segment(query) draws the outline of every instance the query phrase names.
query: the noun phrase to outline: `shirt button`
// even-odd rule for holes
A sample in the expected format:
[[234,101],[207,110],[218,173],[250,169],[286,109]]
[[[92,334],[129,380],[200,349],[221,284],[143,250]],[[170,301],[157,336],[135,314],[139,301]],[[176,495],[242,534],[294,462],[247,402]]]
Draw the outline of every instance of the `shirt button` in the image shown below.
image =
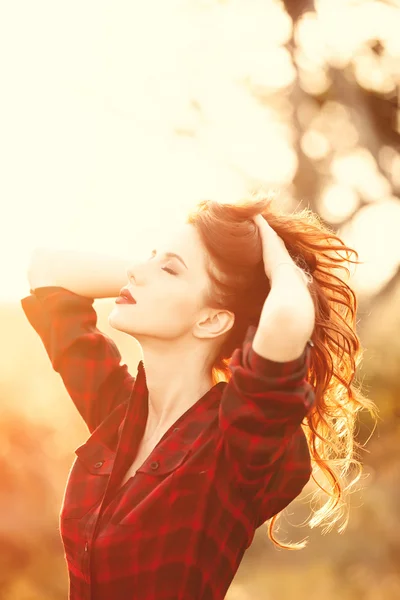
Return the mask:
[[104,461],[98,461],[100,462],[96,462],[94,465],[94,468],[100,468],[104,463]]
[[159,461],[153,461],[150,465],[151,469],[156,470],[159,466]]
[[86,553],[88,550],[88,542],[86,542],[85,545],[84,549]]
[[179,431],[179,427],[177,427],[173,429],[174,434],[175,433]]

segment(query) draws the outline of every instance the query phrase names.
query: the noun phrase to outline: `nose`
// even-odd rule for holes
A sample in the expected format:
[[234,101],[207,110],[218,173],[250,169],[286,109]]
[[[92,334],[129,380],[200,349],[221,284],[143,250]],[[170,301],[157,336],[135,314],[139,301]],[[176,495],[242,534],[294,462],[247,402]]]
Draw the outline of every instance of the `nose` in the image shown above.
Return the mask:
[[130,267],[127,271],[127,277],[129,282],[131,282],[133,278],[133,280],[136,285],[137,281],[137,280],[133,272],[133,269],[131,268]]
[[144,258],[142,260],[138,260],[132,263],[131,267],[128,268],[127,271],[128,280],[130,281],[133,279],[135,285],[139,285],[144,283],[146,281],[149,274],[149,269],[152,269],[150,262]]
[[145,279],[145,266],[141,263],[137,262],[127,270],[127,274],[129,282],[130,281],[134,280],[133,281],[135,285],[139,285],[141,282],[142,284]]

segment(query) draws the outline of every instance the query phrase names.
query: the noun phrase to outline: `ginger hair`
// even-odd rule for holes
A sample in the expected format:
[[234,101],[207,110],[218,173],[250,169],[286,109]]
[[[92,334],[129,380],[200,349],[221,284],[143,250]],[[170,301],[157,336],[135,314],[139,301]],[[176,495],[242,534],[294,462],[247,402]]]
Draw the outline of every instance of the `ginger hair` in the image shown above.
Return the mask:
[[[211,368],[213,384],[230,379],[229,363],[234,350],[242,345],[249,325],[258,325],[262,308],[271,288],[264,269],[261,236],[252,217],[260,213],[283,240],[290,255],[297,265],[312,275],[313,279],[309,286],[315,309],[315,327],[311,338],[313,343],[307,377],[315,392],[316,403],[301,424],[308,444],[313,469],[311,477],[320,489],[328,495],[327,502],[314,511],[307,522],[310,528],[325,524],[324,534],[337,525],[340,533],[346,529],[349,518],[349,508],[345,499],[361,476],[363,467],[358,453],[364,447],[356,441],[355,430],[358,412],[366,409],[376,423],[378,412],[376,404],[364,395],[355,379],[364,351],[356,331],[357,297],[340,272],[350,273],[346,263],[360,264],[357,251],[349,247],[313,212],[307,208],[287,215],[272,207],[272,198],[261,193],[234,203],[220,203],[210,200],[201,200],[188,215],[186,222],[195,226],[207,251],[207,269],[211,282],[207,301],[211,307],[228,309],[235,314],[235,322],[212,359]],[[280,548],[298,550],[307,546],[306,540],[295,544],[283,544],[274,537],[273,529],[281,511],[268,520],[268,534],[273,543]],[[317,479],[317,474],[324,476],[327,483],[326,489]]]

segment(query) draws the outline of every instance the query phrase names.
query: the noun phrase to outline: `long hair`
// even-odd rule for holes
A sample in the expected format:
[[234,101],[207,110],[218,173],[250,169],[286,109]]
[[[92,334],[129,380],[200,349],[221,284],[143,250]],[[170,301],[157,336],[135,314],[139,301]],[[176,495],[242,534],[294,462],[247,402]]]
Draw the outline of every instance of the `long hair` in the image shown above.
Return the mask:
[[[251,218],[260,213],[283,240],[290,255],[297,265],[313,276],[309,288],[314,303],[316,319],[312,340],[311,357],[307,378],[315,390],[316,403],[301,425],[306,437],[313,467],[312,478],[320,489],[330,497],[308,520],[309,526],[325,525],[324,533],[332,529],[336,522],[339,532],[345,531],[349,518],[345,497],[362,475],[362,466],[358,451],[364,447],[355,440],[356,415],[361,410],[366,409],[376,422],[379,410],[372,400],[363,395],[355,376],[364,352],[356,331],[357,300],[354,292],[340,275],[340,269],[350,274],[346,262],[359,263],[357,251],[350,248],[325,225],[317,215],[307,208],[291,214],[283,214],[272,208],[272,198],[261,193],[234,204],[224,204],[209,200],[201,200],[188,215],[186,222],[195,226],[208,254],[206,266],[211,281],[207,301],[209,306],[233,311],[235,318],[234,323],[212,360],[212,384],[230,379],[229,363],[234,350],[242,344],[249,325],[258,325],[262,307],[270,291],[270,284],[264,269],[261,237],[257,226]],[[273,543],[282,548],[295,550],[303,548],[307,543],[283,544],[274,537],[273,527],[282,510],[269,521],[268,534]],[[318,473],[326,477],[328,489],[321,485],[316,477]],[[355,471],[349,476],[350,467],[355,467]],[[343,516],[345,521],[339,526],[338,522]]]

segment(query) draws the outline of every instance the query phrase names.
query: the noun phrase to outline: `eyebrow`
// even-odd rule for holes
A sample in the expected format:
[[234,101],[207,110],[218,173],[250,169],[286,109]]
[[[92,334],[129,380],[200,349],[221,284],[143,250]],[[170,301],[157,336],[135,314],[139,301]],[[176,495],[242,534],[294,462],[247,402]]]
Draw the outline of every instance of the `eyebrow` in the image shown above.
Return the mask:
[[[164,252],[163,254],[168,257],[177,259],[183,264],[186,269],[188,269],[188,268],[183,259],[181,256],[175,253],[171,252]],[[158,252],[155,250],[151,251],[155,254]]]

